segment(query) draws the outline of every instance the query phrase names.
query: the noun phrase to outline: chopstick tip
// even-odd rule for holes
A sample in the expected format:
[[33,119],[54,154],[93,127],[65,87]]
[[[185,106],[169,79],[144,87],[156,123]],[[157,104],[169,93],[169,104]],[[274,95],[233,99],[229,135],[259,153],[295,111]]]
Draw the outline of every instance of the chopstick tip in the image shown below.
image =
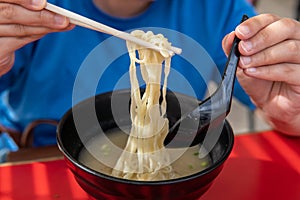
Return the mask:
[[182,49],[180,48],[171,46],[170,50],[174,52],[176,54],[180,55],[182,53]]

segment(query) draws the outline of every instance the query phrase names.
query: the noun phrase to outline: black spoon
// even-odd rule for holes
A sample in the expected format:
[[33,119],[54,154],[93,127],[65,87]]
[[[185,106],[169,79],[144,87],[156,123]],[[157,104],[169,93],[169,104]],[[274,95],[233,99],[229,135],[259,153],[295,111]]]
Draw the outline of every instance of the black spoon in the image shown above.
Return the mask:
[[[168,136],[165,141],[166,146],[170,143],[170,146],[192,146],[202,141],[205,136],[208,129],[216,131],[219,129],[221,131],[226,117],[230,111],[233,92],[236,71],[239,60],[240,54],[238,50],[238,46],[240,39],[235,36],[222,78],[222,80],[219,86],[215,92],[209,97],[203,101],[194,109],[190,112],[186,113],[170,127]],[[186,140],[184,139],[179,142],[171,142],[178,132],[179,126],[182,122],[190,121],[196,121],[199,123],[198,130],[194,133],[179,133],[182,134],[188,134],[189,137],[194,137],[194,140]],[[248,19],[248,15],[244,15],[241,21],[242,22]],[[181,136],[181,138],[186,136],[187,135]]]

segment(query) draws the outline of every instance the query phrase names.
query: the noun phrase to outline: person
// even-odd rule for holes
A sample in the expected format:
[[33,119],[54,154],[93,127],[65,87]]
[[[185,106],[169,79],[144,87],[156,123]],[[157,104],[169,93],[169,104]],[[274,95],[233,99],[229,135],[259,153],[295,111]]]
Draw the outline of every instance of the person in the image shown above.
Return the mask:
[[[33,121],[40,119],[59,120],[72,105],[72,91],[78,70],[88,54],[100,43],[110,37],[105,34],[72,25],[68,19],[43,9],[46,4],[46,0],[5,0],[0,2],[0,67],[1,71],[0,86],[0,125],[21,132]],[[252,16],[256,15],[254,8],[244,0],[234,0],[224,1],[220,0],[212,1],[146,0],[95,0],[91,1],[71,0],[60,1],[56,0],[49,0],[49,2],[75,12],[123,31],[144,27],[162,27],[180,32],[190,37],[203,46],[215,62],[222,73],[226,62],[226,57],[222,50],[221,44],[223,37],[237,26],[243,13]],[[111,90],[114,83],[118,81],[121,76],[129,70],[125,60],[121,59],[111,65],[114,65],[104,78],[102,87],[99,93]],[[35,130],[33,145],[38,146],[56,144],[55,127],[41,126]],[[235,96],[242,102],[252,108],[252,103],[240,86],[235,84]],[[193,75],[183,67],[182,63],[187,64],[183,61],[178,59],[173,63],[174,67],[186,76]],[[195,79],[192,86],[201,91],[200,85]],[[114,52],[115,47],[107,47],[107,53]]]
[[300,136],[300,81],[299,77],[300,71],[300,22],[289,18],[281,18],[275,15],[267,14],[263,14],[258,16],[253,17],[237,27],[235,31],[225,36],[222,43],[225,52],[228,54],[232,42],[235,35],[241,39],[239,46],[239,50],[241,54],[237,76],[239,81],[260,112],[270,124],[275,129],[285,134],[295,136]]
[[[0,80],[0,123],[5,127],[22,132],[33,120],[44,119],[59,120],[72,105],[72,92],[77,73],[81,65],[89,53],[101,42],[110,37],[109,35],[86,29],[78,26],[74,27],[67,18],[43,9],[46,4],[46,0],[5,0],[0,2],[0,67],[2,76]],[[140,0],[67,0],[63,1],[49,0],[50,3],[75,12],[123,31],[135,29],[142,27],[161,27],[177,31],[187,35],[201,45],[209,53],[222,73],[227,59],[222,49],[221,42],[226,33],[232,31],[239,22],[244,12],[250,16],[255,15],[254,8],[244,0],[237,1],[233,0],[227,1],[188,1],[170,0],[166,1]],[[101,88],[98,93],[108,92],[124,73],[128,72],[129,61],[123,59],[126,55],[112,63],[111,70],[106,70],[107,75],[103,77]],[[56,136],[55,127],[44,125],[35,128],[33,146],[42,146],[56,143]],[[175,57],[172,66],[185,76],[191,76],[195,74],[188,71],[188,63]],[[240,86],[236,84],[235,95],[245,104],[252,106],[251,102]],[[192,84],[195,90],[205,92],[203,85],[195,77]],[[111,54],[118,49],[114,46],[109,46],[106,53]],[[174,38],[169,40],[175,45],[181,38]],[[223,12],[214,12],[221,9]]]

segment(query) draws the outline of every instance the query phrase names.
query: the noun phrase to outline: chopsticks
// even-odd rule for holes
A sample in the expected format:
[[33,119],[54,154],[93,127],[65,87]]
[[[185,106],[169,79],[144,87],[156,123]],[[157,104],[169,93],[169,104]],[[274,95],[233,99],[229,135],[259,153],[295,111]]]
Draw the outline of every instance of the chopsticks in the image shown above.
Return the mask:
[[[160,52],[167,49],[163,49],[162,49],[155,45],[133,36],[128,33],[124,32],[121,31],[108,26],[85,17],[78,14],[65,9],[49,3],[47,3],[45,9],[64,16],[69,18],[70,19],[70,23],[90,29],[108,34],[115,36],[124,40],[126,40],[137,44]],[[168,51],[170,55],[179,54],[183,51],[179,48],[175,47],[172,46],[171,48],[166,50]]]

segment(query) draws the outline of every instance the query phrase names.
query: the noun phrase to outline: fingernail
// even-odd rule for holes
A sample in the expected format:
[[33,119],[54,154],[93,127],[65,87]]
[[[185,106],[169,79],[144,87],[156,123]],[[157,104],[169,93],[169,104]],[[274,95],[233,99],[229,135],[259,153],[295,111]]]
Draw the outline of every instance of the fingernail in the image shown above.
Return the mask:
[[250,32],[250,31],[249,27],[244,25],[241,25],[237,27],[238,32],[239,32],[243,35],[245,36],[249,34]]
[[251,42],[247,41],[243,41],[241,42],[241,46],[246,52],[250,52],[253,46]]
[[245,69],[247,73],[251,73],[252,74],[257,73],[257,69],[255,68],[249,68]]
[[36,7],[40,7],[44,4],[44,0],[32,0],[31,3],[32,5]]
[[243,65],[245,66],[251,63],[251,58],[249,57],[245,57],[243,56],[240,58]]
[[56,14],[54,17],[55,24],[61,25],[65,23],[66,19],[66,17]]

